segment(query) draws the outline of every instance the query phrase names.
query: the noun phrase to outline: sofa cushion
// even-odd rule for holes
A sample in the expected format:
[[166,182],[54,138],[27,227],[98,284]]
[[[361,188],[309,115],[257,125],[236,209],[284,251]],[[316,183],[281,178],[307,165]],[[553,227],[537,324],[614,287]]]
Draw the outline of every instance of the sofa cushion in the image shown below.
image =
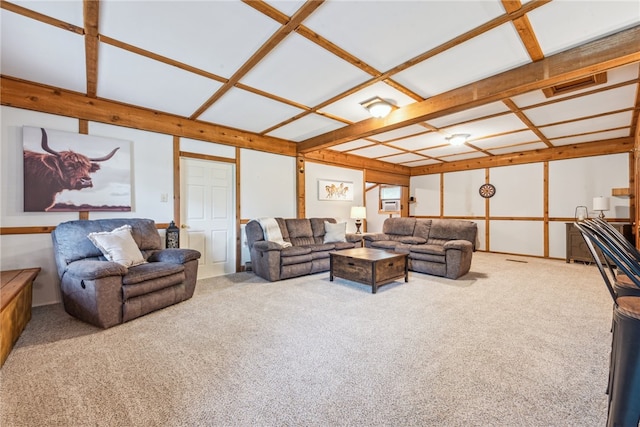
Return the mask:
[[334,223],[324,222],[325,230],[324,239],[323,243],[342,242],[346,242],[346,222]]
[[416,222],[415,218],[400,217],[398,218],[389,218],[384,221],[383,226],[383,233],[388,235],[392,235],[413,236]]
[[430,219],[418,219],[416,222],[413,235],[416,237],[422,238],[426,241],[429,237],[432,220]]
[[311,223],[309,219],[297,219],[285,219],[285,223],[287,228],[290,241],[294,246],[309,245],[314,244],[315,240],[313,236],[313,231],[311,227]]
[[427,242],[426,238],[411,236],[405,236],[400,238],[399,237],[398,241],[405,244],[411,244],[409,245],[416,244],[423,244]]
[[394,248],[397,246],[402,244],[398,241],[394,240],[381,240],[383,241],[379,241],[371,242],[371,247],[374,248],[390,250],[396,249]]
[[103,254],[108,261],[112,261],[120,264],[126,267],[135,266],[146,262],[131,233],[131,225],[124,225],[111,231],[101,232],[93,232],[88,234],[87,237]]

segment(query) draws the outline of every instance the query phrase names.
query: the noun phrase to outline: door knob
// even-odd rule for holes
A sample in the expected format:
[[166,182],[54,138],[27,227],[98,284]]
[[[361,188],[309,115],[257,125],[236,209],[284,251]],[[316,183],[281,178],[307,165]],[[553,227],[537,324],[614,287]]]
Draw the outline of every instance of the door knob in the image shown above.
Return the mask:
[[190,227],[186,224],[181,224],[181,228],[184,229],[186,229]]

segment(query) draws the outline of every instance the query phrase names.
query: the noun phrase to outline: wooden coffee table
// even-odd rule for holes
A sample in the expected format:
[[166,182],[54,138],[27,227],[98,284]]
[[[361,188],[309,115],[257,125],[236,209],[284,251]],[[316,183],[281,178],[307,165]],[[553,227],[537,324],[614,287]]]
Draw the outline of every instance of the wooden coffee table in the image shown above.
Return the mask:
[[376,293],[379,286],[390,283],[404,276],[405,282],[408,282],[408,254],[396,253],[377,249],[367,248],[356,248],[352,249],[342,250],[330,253],[330,281],[333,281],[335,276],[372,286],[372,293]]

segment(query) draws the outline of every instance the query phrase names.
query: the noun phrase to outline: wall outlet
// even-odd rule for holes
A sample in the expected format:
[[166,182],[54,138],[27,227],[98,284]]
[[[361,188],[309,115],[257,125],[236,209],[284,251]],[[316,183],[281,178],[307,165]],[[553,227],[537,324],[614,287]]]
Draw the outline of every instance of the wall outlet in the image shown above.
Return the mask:
[[161,193],[160,202],[165,203],[169,202],[168,201],[168,194],[166,193]]

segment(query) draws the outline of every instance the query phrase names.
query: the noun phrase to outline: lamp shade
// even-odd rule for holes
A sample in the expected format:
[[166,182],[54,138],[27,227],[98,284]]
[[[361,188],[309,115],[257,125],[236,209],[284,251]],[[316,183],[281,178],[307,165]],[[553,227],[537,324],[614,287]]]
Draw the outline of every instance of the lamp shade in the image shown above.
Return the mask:
[[598,197],[594,197],[593,200],[593,210],[596,211],[608,211],[610,208],[609,198],[600,196]]
[[353,206],[355,207],[351,207],[350,218],[355,219],[362,219],[366,218],[366,208],[362,206]]

